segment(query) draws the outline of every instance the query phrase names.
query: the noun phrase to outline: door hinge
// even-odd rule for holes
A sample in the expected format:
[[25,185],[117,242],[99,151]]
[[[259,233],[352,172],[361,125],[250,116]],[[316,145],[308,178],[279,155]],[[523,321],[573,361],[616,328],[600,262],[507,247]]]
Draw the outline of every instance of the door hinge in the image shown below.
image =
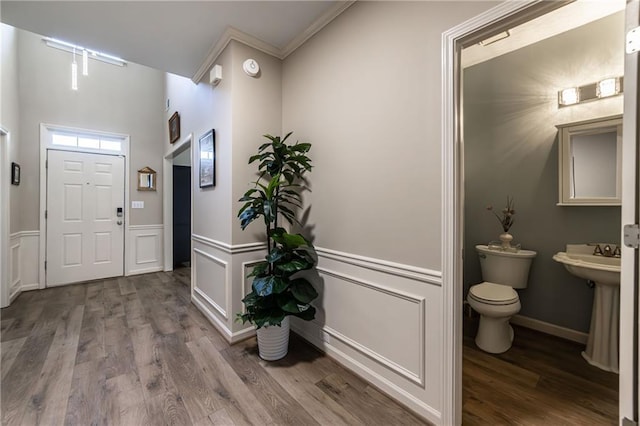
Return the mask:
[[637,224],[628,224],[624,225],[623,232],[623,242],[625,246],[636,249],[640,248],[640,226]]
[[625,49],[627,54],[638,52],[640,49],[640,27],[637,27],[627,32],[626,37],[625,44],[626,48]]
[[48,160],[45,160],[45,167],[47,170],[48,166]]
[[632,420],[629,419],[625,417],[622,421],[622,426],[638,426],[638,424],[636,421]]
[[45,219],[49,218],[48,217],[48,210],[45,210],[44,215]]
[[47,262],[45,259],[44,266],[45,272],[47,269]]

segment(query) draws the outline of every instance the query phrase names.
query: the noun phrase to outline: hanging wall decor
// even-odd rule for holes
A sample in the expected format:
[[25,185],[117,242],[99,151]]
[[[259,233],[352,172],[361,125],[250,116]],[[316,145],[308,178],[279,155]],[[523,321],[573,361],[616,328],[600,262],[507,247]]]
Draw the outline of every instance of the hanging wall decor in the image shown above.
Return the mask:
[[199,140],[199,188],[215,186],[215,133],[213,129],[202,136]]
[[169,120],[169,135],[170,143],[175,143],[180,137],[180,118],[178,112],[175,112]]

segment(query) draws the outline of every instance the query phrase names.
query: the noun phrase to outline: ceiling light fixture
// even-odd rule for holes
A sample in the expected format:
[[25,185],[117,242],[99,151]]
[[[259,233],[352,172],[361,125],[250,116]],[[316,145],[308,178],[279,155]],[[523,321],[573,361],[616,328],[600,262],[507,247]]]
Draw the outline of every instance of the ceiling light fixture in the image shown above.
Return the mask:
[[127,66],[127,61],[121,58],[80,46],[50,37],[45,37],[43,40],[47,46],[69,52],[73,52],[75,50],[87,51],[87,59],[89,58],[114,65],[119,66]]
[[82,54],[83,64],[82,62],[83,68],[82,72],[83,76],[88,76],[88,51],[85,49],[83,49]]
[[77,79],[77,65],[75,55],[75,48],[73,51],[73,60],[71,66],[71,89],[74,90],[78,90]]

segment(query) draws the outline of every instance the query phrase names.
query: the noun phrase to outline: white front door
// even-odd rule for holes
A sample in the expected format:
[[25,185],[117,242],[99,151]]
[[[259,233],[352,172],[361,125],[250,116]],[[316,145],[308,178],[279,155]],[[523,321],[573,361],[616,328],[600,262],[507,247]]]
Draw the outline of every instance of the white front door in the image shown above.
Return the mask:
[[51,286],[123,275],[124,239],[124,157],[116,156],[66,151],[48,150],[47,185],[47,197],[46,280],[47,286]]
[[[638,288],[640,259],[638,257],[638,249],[623,245],[622,258],[620,300],[620,406],[620,425],[638,424],[639,417],[638,408],[639,404],[638,379],[640,372],[639,357],[640,349],[638,335]],[[638,191],[639,187],[638,160],[640,134],[638,130],[639,99],[637,94],[638,86],[638,69],[640,64],[639,53],[627,52],[625,56],[624,91],[622,190],[622,224],[638,224],[640,212]],[[640,0],[628,0],[626,8],[626,33],[640,25]]]

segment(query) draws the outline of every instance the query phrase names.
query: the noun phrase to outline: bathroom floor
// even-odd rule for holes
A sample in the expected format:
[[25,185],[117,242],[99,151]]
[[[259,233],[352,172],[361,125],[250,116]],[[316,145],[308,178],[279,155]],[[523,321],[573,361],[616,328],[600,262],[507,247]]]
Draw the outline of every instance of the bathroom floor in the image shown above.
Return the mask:
[[463,352],[463,425],[503,425],[507,424],[530,425],[617,425],[618,407],[618,375],[603,371],[588,364],[580,355],[585,346],[580,344],[514,325],[515,337],[513,347],[505,353],[496,355],[485,353],[476,347],[474,341],[478,318],[465,318]]

